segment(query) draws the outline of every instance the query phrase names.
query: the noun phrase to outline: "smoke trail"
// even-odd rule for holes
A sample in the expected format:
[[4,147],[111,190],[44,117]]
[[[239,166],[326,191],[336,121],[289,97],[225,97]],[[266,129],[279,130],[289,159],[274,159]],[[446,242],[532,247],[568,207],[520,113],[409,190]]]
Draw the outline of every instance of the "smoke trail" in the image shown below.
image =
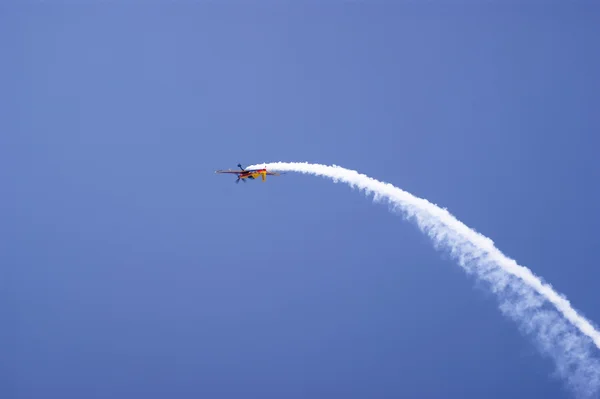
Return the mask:
[[554,359],[558,374],[566,380],[570,388],[583,397],[588,397],[600,392],[600,361],[593,354],[600,346],[600,332],[571,306],[568,300],[556,292],[528,269],[507,257],[495,247],[493,241],[469,228],[444,209],[387,183],[380,182],[358,172],[340,167],[305,163],[290,163],[279,162],[249,166],[248,169],[263,167],[277,171],[291,171],[331,178],[334,182],[342,182],[373,195],[376,202],[388,201],[394,210],[399,210],[408,219],[413,219],[421,230],[429,236],[437,249],[448,250],[464,270],[486,284],[499,298],[501,311],[516,322],[523,332],[536,338],[535,344],[542,353]]

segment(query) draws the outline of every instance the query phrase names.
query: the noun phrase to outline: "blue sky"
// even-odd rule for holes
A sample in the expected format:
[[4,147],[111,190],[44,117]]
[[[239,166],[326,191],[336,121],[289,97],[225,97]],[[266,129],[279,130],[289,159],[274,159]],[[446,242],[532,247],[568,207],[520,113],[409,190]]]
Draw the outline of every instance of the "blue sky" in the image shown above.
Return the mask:
[[0,110],[0,177],[2,184],[0,238],[0,353],[0,394],[1,398],[258,397],[566,398],[570,394],[553,374],[553,365],[498,311],[495,298],[480,288],[411,224],[346,187],[319,178],[290,174],[261,183],[233,184],[234,177],[214,175],[214,170],[261,162],[304,161],[341,165],[393,184],[449,209],[457,218],[494,240],[499,249],[547,280],[587,317],[600,323],[597,225],[600,221],[599,107],[600,103],[600,7],[590,2],[495,4],[488,2],[427,2],[426,6],[400,2],[259,3],[157,2],[9,3],[0,6]]

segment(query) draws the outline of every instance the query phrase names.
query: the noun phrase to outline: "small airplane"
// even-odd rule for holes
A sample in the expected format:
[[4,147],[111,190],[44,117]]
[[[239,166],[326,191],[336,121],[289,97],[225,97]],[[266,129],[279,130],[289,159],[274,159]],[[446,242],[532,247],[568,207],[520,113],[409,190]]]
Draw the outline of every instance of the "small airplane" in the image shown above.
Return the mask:
[[236,165],[241,169],[241,171],[233,170],[218,170],[214,173],[221,174],[236,174],[238,177],[236,181],[237,184],[241,180],[245,183],[248,178],[253,180],[258,177],[262,176],[262,182],[266,181],[266,176],[269,175],[279,176],[282,173],[272,172],[268,172],[266,168],[258,169],[253,169],[247,170],[243,168],[241,164]]

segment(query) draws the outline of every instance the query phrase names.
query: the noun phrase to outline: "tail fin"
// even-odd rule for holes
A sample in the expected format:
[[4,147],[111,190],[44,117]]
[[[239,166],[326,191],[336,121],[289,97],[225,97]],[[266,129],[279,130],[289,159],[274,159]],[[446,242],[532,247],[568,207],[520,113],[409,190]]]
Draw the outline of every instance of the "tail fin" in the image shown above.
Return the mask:
[[262,173],[262,181],[265,182],[266,180],[266,173]]

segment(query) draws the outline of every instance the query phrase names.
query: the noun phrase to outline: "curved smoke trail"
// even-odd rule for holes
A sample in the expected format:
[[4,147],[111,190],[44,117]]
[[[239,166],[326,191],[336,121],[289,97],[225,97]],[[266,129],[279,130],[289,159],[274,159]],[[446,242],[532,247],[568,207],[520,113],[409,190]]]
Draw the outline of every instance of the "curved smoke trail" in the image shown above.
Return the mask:
[[360,173],[340,167],[305,163],[277,163],[251,165],[247,169],[264,167],[277,171],[290,171],[331,178],[334,182],[342,182],[374,196],[374,201],[388,201],[393,208],[402,212],[405,217],[414,220],[420,229],[432,239],[436,248],[448,250],[466,272],[484,282],[499,298],[501,311],[516,322],[523,332],[535,338],[535,344],[542,353],[554,359],[558,374],[566,380],[570,388],[583,397],[593,396],[600,391],[600,360],[592,353],[600,349],[600,332],[591,323],[572,308],[568,300],[555,291],[527,268],[518,264],[495,247],[493,241],[469,228],[444,209],[392,185],[378,181]]

